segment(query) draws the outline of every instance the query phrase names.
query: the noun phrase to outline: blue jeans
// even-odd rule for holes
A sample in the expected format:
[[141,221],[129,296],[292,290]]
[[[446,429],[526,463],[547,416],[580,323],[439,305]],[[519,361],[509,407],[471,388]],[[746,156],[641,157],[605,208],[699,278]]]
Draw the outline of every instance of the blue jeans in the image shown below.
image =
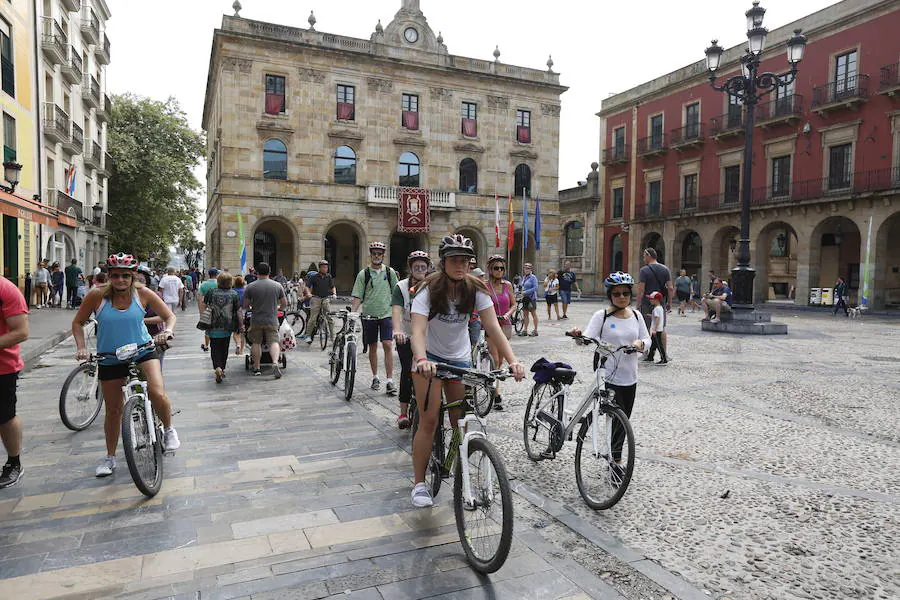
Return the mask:
[[571,290],[559,290],[559,299],[561,303],[566,304],[571,304]]

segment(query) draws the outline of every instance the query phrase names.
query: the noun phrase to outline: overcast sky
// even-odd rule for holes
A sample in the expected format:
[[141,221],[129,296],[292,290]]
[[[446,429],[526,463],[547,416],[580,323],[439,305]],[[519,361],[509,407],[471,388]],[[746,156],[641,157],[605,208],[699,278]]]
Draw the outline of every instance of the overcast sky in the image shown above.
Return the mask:
[[[603,98],[702,59],[711,38],[716,38],[727,48],[746,41],[745,11],[753,4],[750,0],[557,0],[553,2],[530,0],[421,0],[421,8],[433,30],[442,32],[449,53],[491,61],[495,44],[501,49],[501,62],[544,70],[551,53],[562,83],[570,88],[562,97],[560,172],[560,188],[572,187],[589,173],[591,162],[599,159],[598,112]],[[193,127],[200,129],[213,29],[221,26],[222,14],[232,14],[232,0],[106,0],[113,16],[108,23],[112,60],[108,70],[108,92],[117,93],[131,92],[161,100],[174,95],[186,112]],[[379,18],[386,27],[400,6],[402,0],[242,0],[242,17],[306,28],[310,10],[315,10],[318,31],[369,39]],[[773,29],[833,4],[836,0],[762,0],[767,12],[764,25]],[[206,169],[197,169],[202,181]]]

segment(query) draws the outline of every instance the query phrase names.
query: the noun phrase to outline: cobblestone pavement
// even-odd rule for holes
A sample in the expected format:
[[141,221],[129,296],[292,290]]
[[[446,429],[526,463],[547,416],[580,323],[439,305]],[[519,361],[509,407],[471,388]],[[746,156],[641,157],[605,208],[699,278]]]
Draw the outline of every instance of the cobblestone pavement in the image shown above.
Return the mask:
[[[169,392],[179,412],[175,420],[184,445],[166,461],[166,478],[159,496],[146,501],[133,486],[120,449],[118,469],[112,477],[97,480],[92,471],[104,453],[101,420],[78,434],[64,428],[58,417],[58,395],[62,380],[74,365],[71,339],[46,354],[20,382],[19,412],[25,426],[24,477],[19,485],[0,491],[0,598],[292,598],[394,599],[399,598],[547,598],[660,599],[705,597],[699,590],[566,511],[545,503],[545,511],[529,500],[537,497],[526,489],[515,499],[516,529],[512,552],[504,568],[489,577],[478,576],[464,560],[447,491],[442,493],[434,510],[413,510],[409,501],[410,480],[409,433],[396,430],[392,415],[381,406],[384,396],[362,388],[348,404],[326,380],[325,354],[305,348],[292,353],[284,379],[248,377],[242,357],[232,356],[225,384],[214,384],[207,354],[201,352],[195,312],[180,316],[178,343],[164,360]],[[590,537],[610,551],[597,549]]]

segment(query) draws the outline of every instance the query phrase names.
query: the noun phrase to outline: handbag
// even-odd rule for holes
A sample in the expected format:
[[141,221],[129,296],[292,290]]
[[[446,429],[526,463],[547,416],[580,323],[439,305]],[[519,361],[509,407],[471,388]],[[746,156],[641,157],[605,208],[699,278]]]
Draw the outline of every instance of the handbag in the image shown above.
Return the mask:
[[201,330],[208,330],[211,325],[212,313],[212,309],[210,306],[206,306],[205,310],[201,314],[196,327]]

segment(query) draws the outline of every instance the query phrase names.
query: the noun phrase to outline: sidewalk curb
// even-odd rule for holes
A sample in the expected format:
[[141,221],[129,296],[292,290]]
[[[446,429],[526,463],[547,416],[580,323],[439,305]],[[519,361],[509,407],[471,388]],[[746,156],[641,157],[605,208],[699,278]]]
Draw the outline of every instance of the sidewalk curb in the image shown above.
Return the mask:
[[22,358],[25,364],[22,373],[30,371],[37,363],[42,355],[50,350],[71,336],[71,328],[61,330],[50,336],[41,343],[22,352]]

